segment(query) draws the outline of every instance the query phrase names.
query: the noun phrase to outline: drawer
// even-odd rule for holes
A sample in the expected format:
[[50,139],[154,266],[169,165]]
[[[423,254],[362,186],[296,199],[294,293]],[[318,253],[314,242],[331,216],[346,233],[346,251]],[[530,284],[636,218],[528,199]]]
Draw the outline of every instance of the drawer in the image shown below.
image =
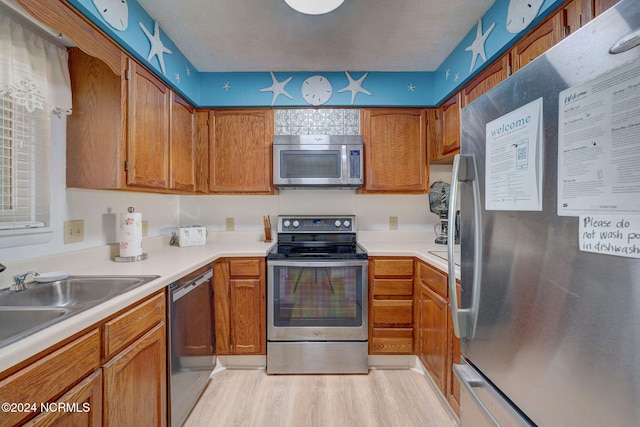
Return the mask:
[[372,288],[373,290],[373,297],[398,296],[405,296],[409,297],[413,295],[413,279],[374,279]]
[[376,354],[413,354],[413,329],[405,328],[374,328],[372,331],[370,352]]
[[[0,382],[0,394],[3,403],[36,403],[39,409],[40,403],[49,402],[59,397],[55,394],[61,394],[66,391],[100,366],[100,335],[99,330],[95,329],[11,375]],[[0,426],[17,425],[33,414],[33,412],[17,412],[1,411],[0,416]]]
[[372,309],[373,311],[373,322],[374,326],[384,325],[393,326],[408,326],[412,327],[414,322],[413,311],[413,300],[374,300]]
[[103,338],[104,342],[103,351],[103,356],[105,360],[110,358],[116,354],[165,318],[165,296],[163,292],[155,296],[125,312],[113,319],[105,323],[103,327]]
[[373,273],[375,278],[382,277],[413,277],[413,258],[398,258],[396,259],[374,259],[374,269]]
[[447,299],[448,294],[447,275],[431,267],[427,264],[422,262],[418,262],[418,272],[420,280],[432,289],[432,290]]
[[229,268],[230,276],[235,277],[235,276],[248,277],[259,277],[263,269],[261,259],[229,259]]

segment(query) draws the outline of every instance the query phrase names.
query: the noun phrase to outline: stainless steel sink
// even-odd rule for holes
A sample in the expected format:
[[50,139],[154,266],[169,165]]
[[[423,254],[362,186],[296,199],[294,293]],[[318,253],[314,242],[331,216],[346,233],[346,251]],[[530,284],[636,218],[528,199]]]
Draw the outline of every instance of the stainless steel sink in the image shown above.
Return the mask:
[[33,333],[48,326],[69,313],[69,309],[61,308],[39,307],[0,307],[0,346],[14,342],[30,333]]
[[0,291],[0,348],[74,315],[97,305],[111,298],[129,291],[160,276],[71,276],[66,279],[48,283],[31,283],[26,290],[14,293],[7,290]]
[[21,292],[0,294],[0,306],[32,306],[65,307],[88,304],[102,301],[132,289],[158,276],[125,277],[107,276],[72,276],[64,280],[47,283],[31,284],[27,290]]

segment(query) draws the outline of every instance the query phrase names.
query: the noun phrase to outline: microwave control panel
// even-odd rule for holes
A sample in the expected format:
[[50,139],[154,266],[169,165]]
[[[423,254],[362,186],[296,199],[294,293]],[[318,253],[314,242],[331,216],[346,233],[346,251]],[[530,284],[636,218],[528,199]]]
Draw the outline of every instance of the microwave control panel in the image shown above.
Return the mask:
[[349,159],[350,163],[349,174],[349,178],[361,178],[361,150],[357,149],[349,149]]

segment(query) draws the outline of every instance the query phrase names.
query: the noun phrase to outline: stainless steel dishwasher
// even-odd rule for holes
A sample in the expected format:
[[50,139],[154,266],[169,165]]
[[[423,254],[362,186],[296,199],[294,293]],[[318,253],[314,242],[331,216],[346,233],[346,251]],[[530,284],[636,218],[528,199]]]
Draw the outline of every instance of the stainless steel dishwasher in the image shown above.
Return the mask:
[[172,426],[181,426],[184,422],[208,383],[208,379],[216,364],[215,319],[213,293],[213,270],[208,265],[199,269],[170,285],[168,296],[168,351],[169,371],[168,375],[169,417]]

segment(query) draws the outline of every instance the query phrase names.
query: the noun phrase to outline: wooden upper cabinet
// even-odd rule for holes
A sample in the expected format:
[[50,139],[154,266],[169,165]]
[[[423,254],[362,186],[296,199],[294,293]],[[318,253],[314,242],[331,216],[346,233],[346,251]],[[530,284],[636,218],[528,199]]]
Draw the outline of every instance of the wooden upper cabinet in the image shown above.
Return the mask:
[[441,159],[450,157],[459,152],[460,148],[460,122],[461,96],[460,91],[442,104],[439,109],[440,129],[440,136],[437,142],[437,149],[435,155],[435,159]]
[[126,101],[127,84],[123,77],[126,66],[126,56],[121,56],[121,73],[117,74],[104,62],[83,52],[77,48],[69,50],[69,65],[73,98],[73,114],[67,118],[67,163],[66,174],[68,187],[90,188],[99,189],[124,187],[126,182],[124,167],[126,156]]
[[269,194],[273,193],[272,178],[272,150],[274,127],[274,114],[272,109],[239,109],[237,110],[211,110],[209,119],[209,191],[220,193],[242,193]]
[[196,125],[195,160],[194,162],[195,172],[196,192],[201,193],[209,193],[209,111],[205,110],[197,110],[195,117]]
[[594,17],[599,15],[619,2],[621,0],[593,0],[593,7]]
[[510,54],[505,54],[494,62],[480,73],[469,83],[462,89],[462,107],[466,106],[504,80],[509,76],[510,68]]
[[554,16],[557,25],[560,30],[560,36],[563,38],[569,36],[592,19],[593,17],[592,0],[574,0],[560,7]]
[[421,193],[428,191],[428,169],[426,131],[426,111],[422,109],[384,108],[363,109],[363,119],[362,130],[365,160],[364,168],[365,174],[365,183],[362,192]]
[[545,21],[518,41],[511,51],[512,59],[513,73],[520,69],[555,45],[562,38],[562,29],[558,27],[557,19],[552,18]]
[[179,190],[191,192],[195,191],[196,187],[195,162],[196,142],[196,115],[195,110],[192,106],[177,95],[171,91],[170,114],[170,188],[173,190]]
[[169,187],[169,89],[149,71],[130,60],[129,73],[128,122],[128,143],[127,182],[128,186],[137,186],[150,188],[165,189]]

